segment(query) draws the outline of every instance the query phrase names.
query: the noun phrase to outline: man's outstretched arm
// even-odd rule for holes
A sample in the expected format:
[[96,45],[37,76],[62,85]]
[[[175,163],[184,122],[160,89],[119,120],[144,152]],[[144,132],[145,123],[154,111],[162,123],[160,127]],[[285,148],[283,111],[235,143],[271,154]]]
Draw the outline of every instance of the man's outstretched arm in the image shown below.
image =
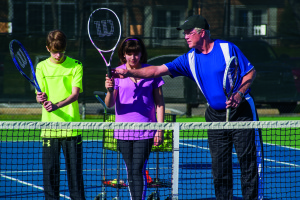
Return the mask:
[[137,77],[135,78],[154,78],[163,76],[167,75],[171,75],[171,74],[165,64],[160,66],[150,66],[139,69],[116,69],[113,76],[116,78]]

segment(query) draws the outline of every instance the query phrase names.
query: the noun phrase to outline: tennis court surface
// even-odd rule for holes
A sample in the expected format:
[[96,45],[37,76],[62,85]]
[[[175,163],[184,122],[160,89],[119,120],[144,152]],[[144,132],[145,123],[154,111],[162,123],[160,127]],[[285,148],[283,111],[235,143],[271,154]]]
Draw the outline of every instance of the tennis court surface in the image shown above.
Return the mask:
[[[150,156],[147,168],[149,174],[147,194],[148,199],[180,199],[184,200],[191,199],[215,199],[210,154],[207,139],[207,129],[261,128],[264,142],[263,147],[264,151],[263,164],[259,169],[262,176],[260,192],[264,199],[300,199],[300,121],[276,121],[272,122],[218,123],[116,123],[102,122],[55,123],[31,122],[0,122],[1,150],[1,166],[0,199],[43,199],[42,141],[39,136],[41,129],[83,129],[83,173],[86,199],[130,199],[127,184],[126,169],[121,155],[116,150],[112,134],[114,130],[135,129],[139,130],[148,129],[164,129],[168,135],[163,148],[154,149]],[[234,150],[233,155],[234,199],[242,199],[239,163]],[[60,193],[61,199],[70,199],[66,171],[66,166],[63,155],[61,153],[61,170]],[[103,139],[103,133],[107,135]]]

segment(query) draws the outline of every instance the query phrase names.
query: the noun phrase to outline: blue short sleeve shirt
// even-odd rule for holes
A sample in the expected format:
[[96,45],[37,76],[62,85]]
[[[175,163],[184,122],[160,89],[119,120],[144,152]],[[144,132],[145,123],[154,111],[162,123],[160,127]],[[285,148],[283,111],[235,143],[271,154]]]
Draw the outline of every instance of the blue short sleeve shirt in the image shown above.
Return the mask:
[[[211,52],[207,54],[203,54],[196,49],[192,49],[187,53],[177,58],[171,62],[164,64],[167,66],[173,77],[180,76],[186,76],[195,81],[198,85],[206,99],[209,105],[216,110],[222,110],[226,108],[226,97],[223,90],[223,78],[226,65],[224,54],[221,45],[225,43],[228,47],[229,56],[236,56],[238,59],[240,69],[238,74],[236,83],[233,92],[236,92],[240,86],[242,79],[247,73],[253,69],[253,66],[239,49],[239,48],[232,43],[226,41],[220,40],[214,40],[214,44],[213,48]],[[250,89],[248,89],[245,94],[249,93]]]

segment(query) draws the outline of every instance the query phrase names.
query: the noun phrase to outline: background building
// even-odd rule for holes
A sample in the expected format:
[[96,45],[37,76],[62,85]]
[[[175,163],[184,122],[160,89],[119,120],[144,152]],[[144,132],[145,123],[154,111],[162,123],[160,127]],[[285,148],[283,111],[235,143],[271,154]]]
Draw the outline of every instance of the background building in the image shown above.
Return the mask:
[[[266,102],[270,104],[279,103],[286,105],[292,103],[295,108],[300,98],[300,82],[299,64],[300,46],[300,3],[295,0],[268,0],[262,1],[254,0],[250,1],[244,0],[153,0],[146,1],[138,0],[38,0],[0,0],[0,102],[4,103],[11,102],[35,102],[34,89],[21,77],[15,68],[8,51],[8,45],[11,39],[17,39],[22,42],[29,52],[35,64],[48,56],[45,46],[45,37],[49,31],[57,28],[63,30],[67,35],[69,40],[67,50],[68,55],[83,62],[84,70],[84,92],[80,97],[80,101],[84,103],[94,101],[93,90],[104,90],[104,79],[106,72],[105,64],[90,42],[87,33],[87,25],[88,17],[93,10],[100,7],[106,7],[115,11],[121,20],[122,28],[122,38],[129,36],[140,36],[145,42],[148,49],[148,58],[170,54],[183,54],[188,50],[186,43],[182,34],[176,30],[177,26],[185,21],[186,17],[193,14],[200,14],[207,18],[210,25],[212,38],[218,38],[237,41],[238,40],[248,41],[257,40],[266,42],[277,55],[276,59],[285,63],[273,70],[278,74],[272,75],[276,80],[285,78],[282,76],[291,77],[287,73],[291,73],[293,82],[282,87],[290,93],[286,95],[278,95],[272,79],[264,84],[270,83],[274,91],[266,86],[256,87],[254,91],[261,90],[256,96],[260,104]],[[166,103],[187,103],[196,106],[205,102],[196,85],[185,79],[175,79],[172,84],[179,83],[176,91],[164,89]],[[112,66],[118,66],[118,59],[115,54]],[[267,70],[272,71],[273,62]],[[282,80],[278,85],[286,84]],[[270,94],[263,94],[267,89]],[[256,52],[255,45],[251,51]],[[261,79],[268,80],[263,75]],[[280,96],[285,96],[284,100]],[[178,94],[177,98],[173,97]]]

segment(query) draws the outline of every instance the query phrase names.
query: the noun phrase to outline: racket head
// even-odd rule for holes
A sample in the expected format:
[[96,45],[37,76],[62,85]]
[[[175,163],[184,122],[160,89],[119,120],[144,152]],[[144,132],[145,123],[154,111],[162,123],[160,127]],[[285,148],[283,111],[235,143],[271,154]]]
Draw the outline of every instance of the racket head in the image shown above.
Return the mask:
[[[9,45],[10,54],[15,65],[18,70],[23,76],[26,79],[35,87],[38,92],[41,92],[41,90],[36,79],[34,68],[31,60],[30,57],[25,48],[19,41],[14,39],[14,40],[11,41]],[[31,72],[32,78],[31,80],[30,76],[30,72]],[[29,73],[27,72],[30,71]]]
[[223,80],[223,90],[227,100],[228,100],[233,92],[234,88],[235,88],[235,84],[237,79],[239,67],[238,64],[238,59],[236,56],[232,56],[227,63],[226,66],[224,73]]
[[88,20],[88,34],[91,41],[91,42],[99,52],[113,52],[118,44],[120,40],[121,36],[121,24],[119,19],[116,13],[113,11],[107,8],[98,8],[91,13]]
[[[101,55],[107,67],[107,74],[111,79],[111,69],[110,64],[115,50],[120,40],[121,36],[121,24],[117,14],[113,11],[107,8],[98,8],[91,13],[88,20],[88,34],[91,42]],[[112,52],[108,61],[107,61],[103,54],[103,53]],[[109,88],[110,91],[113,91],[113,88]]]

